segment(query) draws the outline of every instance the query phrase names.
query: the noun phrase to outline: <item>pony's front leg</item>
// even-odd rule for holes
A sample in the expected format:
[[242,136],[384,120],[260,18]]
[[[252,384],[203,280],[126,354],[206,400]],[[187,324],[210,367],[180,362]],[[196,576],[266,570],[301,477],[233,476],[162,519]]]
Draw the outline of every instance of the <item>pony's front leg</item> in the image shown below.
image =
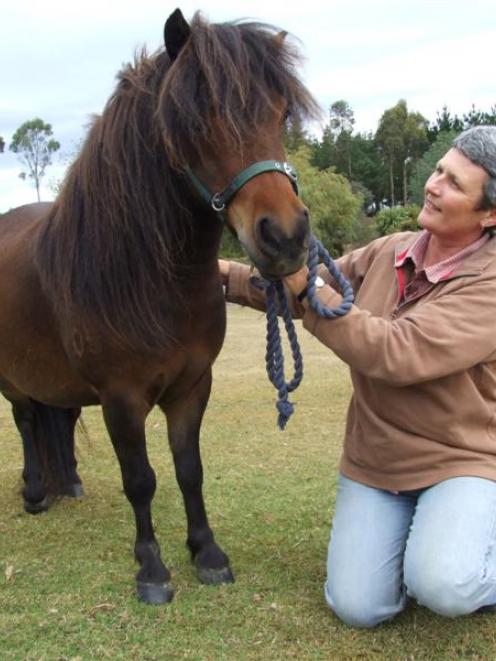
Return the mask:
[[142,601],[151,604],[159,604],[171,601],[173,597],[173,590],[170,584],[170,573],[161,560],[159,546],[154,534],[151,516],[151,504],[156,488],[155,474],[148,460],[146,449],[145,427],[146,407],[124,397],[102,397],[102,405],[104,417],[121,469],[124,491],[134,511],[136,523],[135,557],[140,566],[136,577],[138,598]]
[[211,372],[209,369],[188,396],[168,403],[159,403],[167,418],[169,439],[173,456],[177,481],[183,495],[188,527],[187,543],[197,570],[198,578],[202,583],[212,585],[234,582],[234,578],[229,565],[229,559],[216,542],[208,521],[202,492],[203,474],[199,444],[200,426],[209,397],[211,385]]

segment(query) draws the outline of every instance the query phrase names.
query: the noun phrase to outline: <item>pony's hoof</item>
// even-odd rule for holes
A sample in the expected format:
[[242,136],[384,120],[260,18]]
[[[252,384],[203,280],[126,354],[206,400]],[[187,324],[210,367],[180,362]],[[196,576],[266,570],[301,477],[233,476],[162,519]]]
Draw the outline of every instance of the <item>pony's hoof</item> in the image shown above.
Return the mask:
[[139,600],[145,603],[153,605],[157,605],[171,602],[175,593],[169,583],[157,584],[137,581],[137,592]]
[[35,515],[41,513],[48,511],[50,504],[48,496],[45,496],[41,501],[33,502],[24,499],[24,509],[27,513]]
[[197,573],[199,581],[203,584],[208,585],[217,585],[235,582],[234,576],[229,566],[217,569],[211,568],[197,567]]
[[84,491],[83,487],[81,483],[75,483],[70,485],[69,486],[66,493],[67,497],[76,498],[74,499],[82,498],[84,495]]

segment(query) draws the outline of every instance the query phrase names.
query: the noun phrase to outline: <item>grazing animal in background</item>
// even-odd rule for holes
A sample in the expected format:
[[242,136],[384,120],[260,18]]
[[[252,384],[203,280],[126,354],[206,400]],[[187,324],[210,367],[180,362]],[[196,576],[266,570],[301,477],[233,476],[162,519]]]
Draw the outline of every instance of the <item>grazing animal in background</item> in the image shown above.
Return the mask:
[[[157,483],[146,452],[145,418],[156,404],[166,415],[170,446],[187,516],[187,542],[201,582],[214,584],[233,581],[228,557],[217,544],[207,519],[202,492],[202,467],[199,448],[200,427],[211,389],[211,366],[221,348],[225,331],[225,303],[216,258],[223,227],[218,211],[264,276],[277,278],[301,268],[306,258],[309,239],[309,214],[296,193],[291,171],[284,165],[283,130],[288,114],[296,118],[317,112],[315,102],[295,74],[296,55],[284,35],[264,24],[242,22],[211,24],[196,13],[190,25],[178,9],[165,22],[165,48],[151,56],[144,53],[119,73],[117,88],[96,120],[54,203],[24,206],[7,213],[0,225],[0,390],[11,402],[28,452],[35,429],[34,418],[40,408],[63,421],[68,445],[80,407],[99,404],[121,468],[124,491],[134,511],[136,523],[135,556],[140,568],[136,576],[138,598],[149,603],[165,603],[173,597],[169,571],[163,563],[152,525],[151,504]],[[23,496],[35,509],[44,499],[42,482],[33,490],[28,483]],[[208,203],[200,191],[227,192]],[[73,473],[72,484],[80,484]]]

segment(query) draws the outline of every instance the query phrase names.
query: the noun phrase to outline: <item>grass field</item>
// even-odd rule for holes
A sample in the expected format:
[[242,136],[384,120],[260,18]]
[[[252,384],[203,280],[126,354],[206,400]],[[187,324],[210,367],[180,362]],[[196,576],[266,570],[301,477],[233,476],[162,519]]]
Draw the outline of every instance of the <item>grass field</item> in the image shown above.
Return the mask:
[[393,622],[372,631],[353,630],[340,623],[325,606],[322,591],[325,572],[325,559],[342,433],[350,387],[346,368],[311,337],[299,332],[305,361],[305,381],[294,396],[298,409],[283,433],[276,427],[275,395],[264,373],[264,321],[261,314],[230,305],[226,344],[214,368],[214,389],[203,427],[202,443],[205,474],[205,493],[211,524],[222,547],[228,553],[237,579],[234,585],[213,588],[199,585],[185,547],[185,518],[166,440],[165,422],[157,410],[148,420],[149,453],[159,480],[153,514],[163,557],[172,573],[176,596],[170,605],[155,607],[140,604],[134,595],[133,518],[122,491],[118,469],[97,407],[84,413],[91,441],[79,440],[78,455],[86,496],[78,502],[61,501],[47,514],[32,517],[23,512],[20,494],[21,446],[6,403],[1,401],[2,461],[0,465],[0,660],[21,659],[50,661],[104,659],[154,660],[165,659],[314,659],[461,660],[496,659],[496,616],[480,614],[450,622],[414,605]]

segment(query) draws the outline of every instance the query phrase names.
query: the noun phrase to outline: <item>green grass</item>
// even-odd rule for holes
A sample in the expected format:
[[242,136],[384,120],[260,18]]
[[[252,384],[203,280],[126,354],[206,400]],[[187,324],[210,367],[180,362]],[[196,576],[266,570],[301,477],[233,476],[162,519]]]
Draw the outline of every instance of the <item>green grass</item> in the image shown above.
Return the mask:
[[353,630],[341,624],[325,606],[322,591],[328,535],[334,499],[337,467],[350,386],[346,368],[306,333],[299,331],[306,366],[304,383],[293,397],[298,409],[283,433],[276,426],[275,395],[264,373],[264,320],[260,313],[230,306],[227,342],[214,368],[214,389],[203,427],[202,440],[207,508],[217,539],[230,556],[236,584],[215,588],[199,585],[185,547],[185,517],[167,445],[165,422],[157,410],[148,420],[149,453],[159,481],[154,503],[154,520],[164,559],[171,571],[176,594],[172,604],[155,608],[138,603],[134,593],[133,518],[122,491],[118,469],[97,408],[87,410],[84,416],[92,442],[79,441],[78,454],[86,495],[81,501],[60,501],[49,513],[34,517],[23,512],[20,494],[21,445],[6,403],[0,403],[0,425],[3,443],[0,468],[0,660],[129,659],[133,661],[166,659],[312,659],[471,660],[496,658],[496,616],[480,615],[450,621],[413,605],[393,622],[371,631]]

